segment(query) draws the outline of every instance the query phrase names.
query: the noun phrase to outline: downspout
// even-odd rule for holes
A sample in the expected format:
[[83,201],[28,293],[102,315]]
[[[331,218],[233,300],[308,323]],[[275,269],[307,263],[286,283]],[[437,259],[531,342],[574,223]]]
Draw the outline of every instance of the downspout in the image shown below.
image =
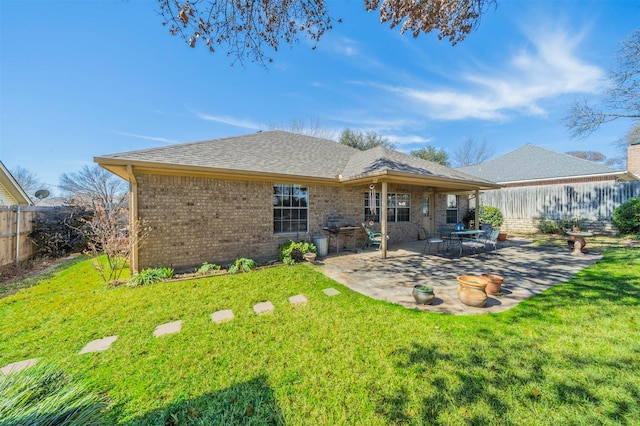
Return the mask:
[[[129,196],[130,226],[134,226],[134,228],[138,233],[142,232],[136,225],[138,218],[138,185],[131,165],[127,165],[127,170],[129,177]],[[138,273],[138,247],[139,235],[136,235],[135,243],[130,254],[130,270],[132,275]]]
[[478,230],[480,225],[479,220],[480,215],[479,210],[480,210],[479,195],[479,191],[477,188],[475,191],[475,205],[476,203],[475,210],[475,217],[474,219],[475,229]]
[[381,246],[382,258],[385,259],[387,258],[387,182],[383,180],[382,184],[381,201],[381,238]]
[[20,260],[20,207],[18,204],[16,207],[16,245],[15,264],[18,265]]

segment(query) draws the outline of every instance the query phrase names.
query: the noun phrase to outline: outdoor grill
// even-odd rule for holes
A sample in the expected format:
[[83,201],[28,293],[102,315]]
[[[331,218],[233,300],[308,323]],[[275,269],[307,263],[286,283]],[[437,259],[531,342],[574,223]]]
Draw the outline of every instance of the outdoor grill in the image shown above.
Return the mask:
[[327,226],[322,229],[329,234],[329,237],[334,239],[336,248],[336,253],[339,253],[340,247],[340,238],[343,237],[343,244],[346,243],[346,238],[352,238],[353,242],[353,251],[357,251],[356,244],[355,232],[358,228],[354,219],[333,217],[328,219]]

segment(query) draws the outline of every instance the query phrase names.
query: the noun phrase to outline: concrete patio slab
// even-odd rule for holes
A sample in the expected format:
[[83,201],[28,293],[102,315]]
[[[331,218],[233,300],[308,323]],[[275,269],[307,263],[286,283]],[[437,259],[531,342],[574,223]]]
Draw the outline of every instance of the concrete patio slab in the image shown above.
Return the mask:
[[[499,243],[496,251],[459,257],[449,257],[443,253],[422,254],[425,242],[417,241],[391,247],[388,251],[387,259],[382,259],[381,252],[369,250],[354,254],[347,254],[326,257],[320,269],[324,274],[355,291],[373,298],[415,309],[444,313],[463,315],[505,311],[552,286],[568,281],[575,273],[599,260],[602,256],[593,252],[581,257],[572,256],[570,251],[561,248],[537,246],[525,239],[514,239]],[[489,296],[486,307],[478,308],[462,304],[457,295],[458,284],[455,278],[460,275],[479,275],[483,273],[491,273],[504,276],[501,296]],[[417,305],[411,294],[414,285],[420,283],[428,284],[434,288],[435,298],[432,305]]]
[[98,352],[108,350],[112,344],[119,336],[109,336],[104,338],[100,339],[93,340],[84,346],[79,353],[80,354],[88,353],[93,352]]
[[154,337],[164,336],[163,335],[179,333],[181,330],[182,324],[182,320],[172,322],[163,324],[156,327],[153,333]]
[[231,310],[221,310],[211,314],[211,318],[213,322],[220,323],[231,321],[234,317],[233,311]]
[[295,306],[302,305],[306,304],[308,302],[307,298],[304,295],[301,294],[289,297],[289,300],[291,304]]
[[[323,291],[327,296],[335,296],[341,293],[337,290],[333,288],[328,288],[321,291]],[[348,273],[351,271],[345,270],[347,271],[343,271],[343,273]],[[341,282],[337,280],[337,279],[335,280],[339,282]],[[327,274],[327,275],[331,276],[328,274]]]
[[0,368],[0,373],[6,376],[12,374],[17,373],[35,365],[38,362],[39,358],[33,358],[8,364]]
[[259,303],[255,305],[254,305],[253,309],[256,314],[261,314],[273,311],[274,310],[274,306],[271,302],[267,301],[265,302]]

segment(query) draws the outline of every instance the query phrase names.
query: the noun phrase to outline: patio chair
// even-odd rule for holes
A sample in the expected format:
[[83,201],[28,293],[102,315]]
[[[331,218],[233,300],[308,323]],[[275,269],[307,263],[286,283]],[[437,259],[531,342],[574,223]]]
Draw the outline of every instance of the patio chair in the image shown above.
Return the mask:
[[471,238],[466,238],[462,239],[461,243],[461,247],[460,254],[461,254],[464,247],[470,248],[474,254],[477,254],[479,250],[485,248],[485,243],[481,233],[475,237]]
[[[373,230],[367,223],[363,222],[361,224],[366,235],[365,241],[363,245],[363,249],[367,248],[376,247],[377,250],[381,250],[382,234]],[[387,238],[388,241],[388,235]]]
[[423,249],[423,254],[428,251],[427,250],[427,246],[429,255],[431,252],[431,245],[436,244],[436,248],[439,253],[441,250],[441,245],[445,243],[445,240],[439,236],[431,235],[426,235],[425,241],[425,245]]
[[500,232],[500,228],[496,228],[498,229],[492,229],[492,230],[489,235],[485,240],[485,246],[489,246],[489,245],[493,246],[493,250],[495,251],[497,247],[498,237],[498,236]]

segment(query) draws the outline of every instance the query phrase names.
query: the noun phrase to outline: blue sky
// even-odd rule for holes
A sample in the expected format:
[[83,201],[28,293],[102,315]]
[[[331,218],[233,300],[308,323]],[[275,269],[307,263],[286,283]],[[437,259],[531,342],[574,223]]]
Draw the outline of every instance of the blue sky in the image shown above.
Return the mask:
[[431,34],[416,38],[380,24],[378,14],[364,12],[363,0],[327,0],[330,16],[344,20],[322,38],[314,51],[305,39],[292,48],[282,47],[267,71],[254,63],[230,66],[230,59],[222,53],[211,54],[202,48],[191,49],[179,38],[168,35],[154,1],[118,0],[55,1],[0,0],[0,158],[10,170],[21,165],[55,188],[61,174],[77,171],[100,155],[249,133],[298,120],[313,121],[338,133],[344,128],[381,133],[405,152],[429,145],[446,150],[450,155],[469,137],[489,143],[496,157],[528,143],[561,152],[572,150],[597,150],[611,157],[619,155],[613,143],[624,135],[632,123],[622,121],[605,126],[584,140],[571,140],[561,120],[573,100],[587,96],[596,100],[608,70],[615,65],[614,53],[620,41],[640,24],[640,1],[528,1],[498,0],[498,7],[485,13],[478,29],[455,47]]

